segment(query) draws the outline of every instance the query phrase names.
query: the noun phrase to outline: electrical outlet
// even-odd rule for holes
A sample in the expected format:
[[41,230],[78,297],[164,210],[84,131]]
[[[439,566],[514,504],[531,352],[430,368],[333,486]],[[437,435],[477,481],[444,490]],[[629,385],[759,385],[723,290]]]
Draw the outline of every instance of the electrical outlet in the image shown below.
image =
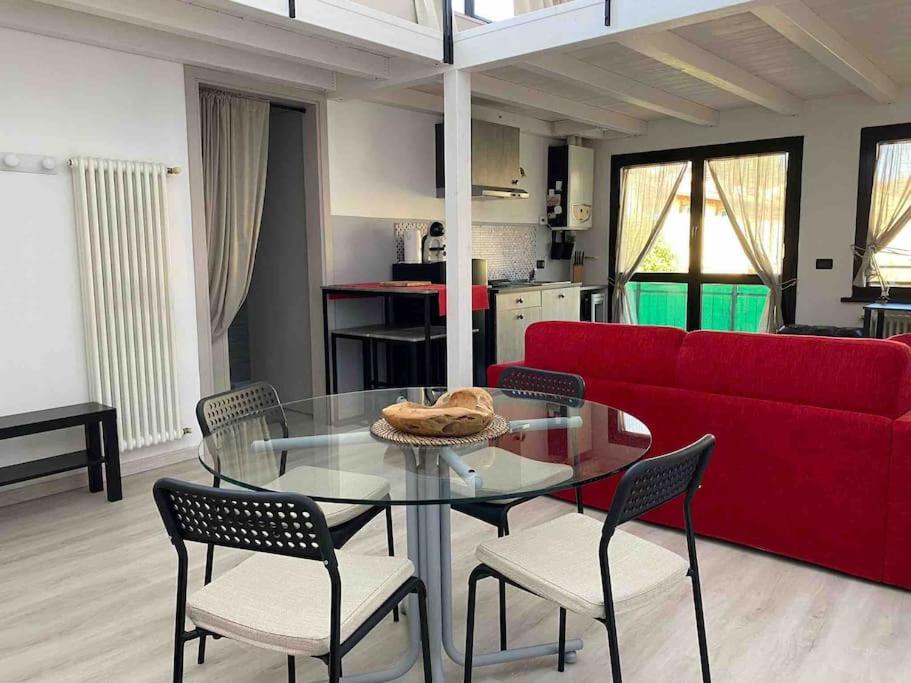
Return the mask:
[[545,266],[545,262],[543,259],[539,259],[537,260],[536,261],[536,269],[543,269]]

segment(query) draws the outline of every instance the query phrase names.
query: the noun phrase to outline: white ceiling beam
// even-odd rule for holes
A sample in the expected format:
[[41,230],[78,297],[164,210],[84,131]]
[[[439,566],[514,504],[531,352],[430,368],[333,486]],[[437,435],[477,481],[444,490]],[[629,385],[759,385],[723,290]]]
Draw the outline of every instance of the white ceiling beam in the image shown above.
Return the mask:
[[717,125],[719,118],[718,111],[626,77],[606,70],[592,64],[559,53],[531,56],[522,66],[537,73],[558,78],[612,97],[618,100],[652,111],[700,125]]
[[320,36],[348,45],[355,45],[387,55],[397,55],[429,62],[441,62],[443,58],[442,32],[353,0],[296,0],[296,19],[288,19],[288,0],[191,0],[196,4],[201,4],[233,14],[239,14],[309,36]]
[[604,26],[604,0],[571,0],[566,3],[457,33],[454,37],[455,49],[455,66],[460,69],[482,70],[525,59],[528,55],[556,50],[587,47],[632,32],[644,30],[668,29],[748,11],[754,6],[770,0],[611,0],[612,26]]
[[597,128],[592,128],[590,125],[570,120],[561,120],[552,122],[552,130],[555,137],[560,137],[579,136],[594,139],[598,139],[604,137],[604,130]]
[[[375,92],[368,100],[374,102],[416,111],[442,115],[444,110],[443,96],[409,89],[402,90],[384,90]],[[501,111],[495,108],[483,105],[473,104],[472,109],[472,118],[493,123],[512,126],[518,128],[526,133],[543,137],[556,137],[551,122],[520,114]]]
[[401,89],[438,81],[445,72],[452,69],[451,65],[444,64],[436,65],[429,65],[425,63],[410,62],[396,58],[390,61],[390,69],[389,76],[382,80],[366,80],[345,75],[339,75],[337,89],[333,96],[336,99],[370,99],[373,93],[383,89]]
[[531,107],[555,113],[576,121],[586,123],[595,128],[604,128],[634,135],[645,134],[647,127],[646,122],[629,116],[569,99],[525,86],[476,73],[472,79],[473,92],[486,98],[497,101]]
[[655,60],[682,71],[693,77],[771,110],[786,115],[798,115],[802,107],[801,100],[780,88],[672,33],[666,32],[643,34],[618,39],[620,43]]
[[178,0],[85,0],[38,0],[41,2],[149,28],[216,43],[227,47],[238,48],[267,56],[369,78],[386,78],[389,74],[389,65],[387,57],[317,37],[307,37],[300,34],[239,16]]
[[29,0],[7,0],[0,10],[0,26],[116,50],[188,65],[249,75],[298,88],[327,91],[335,90],[335,73],[327,70],[247,52],[91,15],[49,6]]
[[755,15],[790,41],[807,52],[820,62],[880,103],[894,103],[898,96],[898,87],[893,81],[865,56],[801,1],[795,0],[783,4],[758,7],[752,11]]

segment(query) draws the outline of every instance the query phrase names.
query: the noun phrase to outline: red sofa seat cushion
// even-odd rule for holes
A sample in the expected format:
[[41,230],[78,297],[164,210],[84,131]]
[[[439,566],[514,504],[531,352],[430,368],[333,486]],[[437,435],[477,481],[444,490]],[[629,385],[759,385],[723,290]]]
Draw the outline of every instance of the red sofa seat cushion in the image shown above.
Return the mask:
[[698,331],[687,334],[680,348],[677,376],[677,387],[698,391],[856,412],[895,418],[909,410],[906,388],[910,381],[911,350],[898,344],[872,340],[845,339]]
[[588,379],[603,379],[672,387],[675,381],[678,352],[687,334],[678,328],[664,327],[553,321],[532,324],[526,331],[525,365],[537,368],[579,374]]

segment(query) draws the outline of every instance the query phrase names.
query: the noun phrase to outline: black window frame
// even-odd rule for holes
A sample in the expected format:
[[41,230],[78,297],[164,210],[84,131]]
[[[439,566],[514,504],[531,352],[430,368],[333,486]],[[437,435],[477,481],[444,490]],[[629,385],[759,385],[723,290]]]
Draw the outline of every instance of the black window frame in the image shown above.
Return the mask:
[[[860,255],[865,248],[868,234],[877,151],[879,143],[906,140],[911,140],[911,123],[904,123],[862,128],[860,132],[860,141],[855,239],[855,252],[852,271],[852,295],[841,300],[845,302],[877,302],[882,294],[879,286],[858,286],[853,283],[861,267],[862,259]],[[890,301],[911,303],[911,286],[891,286],[890,291]]]
[[[798,279],[799,232],[804,136],[795,136],[616,155],[611,156],[609,259],[609,271],[610,283],[616,280],[616,261],[622,169],[626,167],[687,161],[692,165],[692,178],[690,208],[690,261],[688,273],[636,273],[631,281],[666,282],[679,282],[688,284],[687,315],[687,330],[701,329],[702,284],[763,284],[757,275],[717,274],[702,273],[702,225],[703,221],[705,161],[709,159],[785,152],[789,154],[784,217],[784,250],[782,278],[785,282]],[[796,318],[797,285],[786,288],[782,293],[782,314],[785,324],[793,324]],[[610,311],[608,320],[612,320],[613,312]]]

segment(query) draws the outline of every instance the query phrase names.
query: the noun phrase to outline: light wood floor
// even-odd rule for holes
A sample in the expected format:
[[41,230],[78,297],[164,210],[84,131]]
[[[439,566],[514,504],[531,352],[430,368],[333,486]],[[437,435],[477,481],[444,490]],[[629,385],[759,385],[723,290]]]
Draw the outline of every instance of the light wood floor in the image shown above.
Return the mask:
[[[0,509],[0,681],[126,681],[168,681],[170,676],[176,561],[149,494],[156,477],[170,475],[201,482],[207,479],[194,461],[125,479],[125,501],[108,505],[102,496],[75,491]],[[711,657],[715,681],[911,681],[911,594],[724,544],[701,540],[699,547]],[[621,615],[619,622],[625,681],[700,681],[691,597],[685,585],[678,592],[648,610]],[[602,681],[610,678],[603,626],[569,615],[568,633],[586,639],[578,660],[562,677],[549,658],[476,670],[476,681]],[[197,667],[188,647],[187,681],[286,681],[284,657],[280,655],[224,640],[210,644],[207,664]],[[523,593],[510,592],[510,643],[527,644],[556,638],[557,610]],[[391,664],[405,648],[405,625],[388,620],[344,659],[347,674]],[[456,514],[453,520],[458,638],[462,639],[465,605],[465,578],[472,565],[473,545],[492,534],[490,528]],[[496,642],[495,583],[480,588],[478,649],[482,651]],[[513,530],[537,523],[568,509],[561,502],[542,500],[525,505],[510,519]],[[369,554],[385,552],[381,517],[347,546]],[[685,546],[679,533],[636,523],[630,530],[681,552]],[[319,661],[299,659],[298,681],[319,680],[326,673]],[[198,550],[192,555],[191,585],[201,585],[203,553]],[[220,553],[215,572],[238,561],[240,554]],[[446,680],[461,680],[461,670],[449,662]],[[398,548],[404,553],[404,530],[399,512]],[[420,681],[419,670],[402,680]]]

